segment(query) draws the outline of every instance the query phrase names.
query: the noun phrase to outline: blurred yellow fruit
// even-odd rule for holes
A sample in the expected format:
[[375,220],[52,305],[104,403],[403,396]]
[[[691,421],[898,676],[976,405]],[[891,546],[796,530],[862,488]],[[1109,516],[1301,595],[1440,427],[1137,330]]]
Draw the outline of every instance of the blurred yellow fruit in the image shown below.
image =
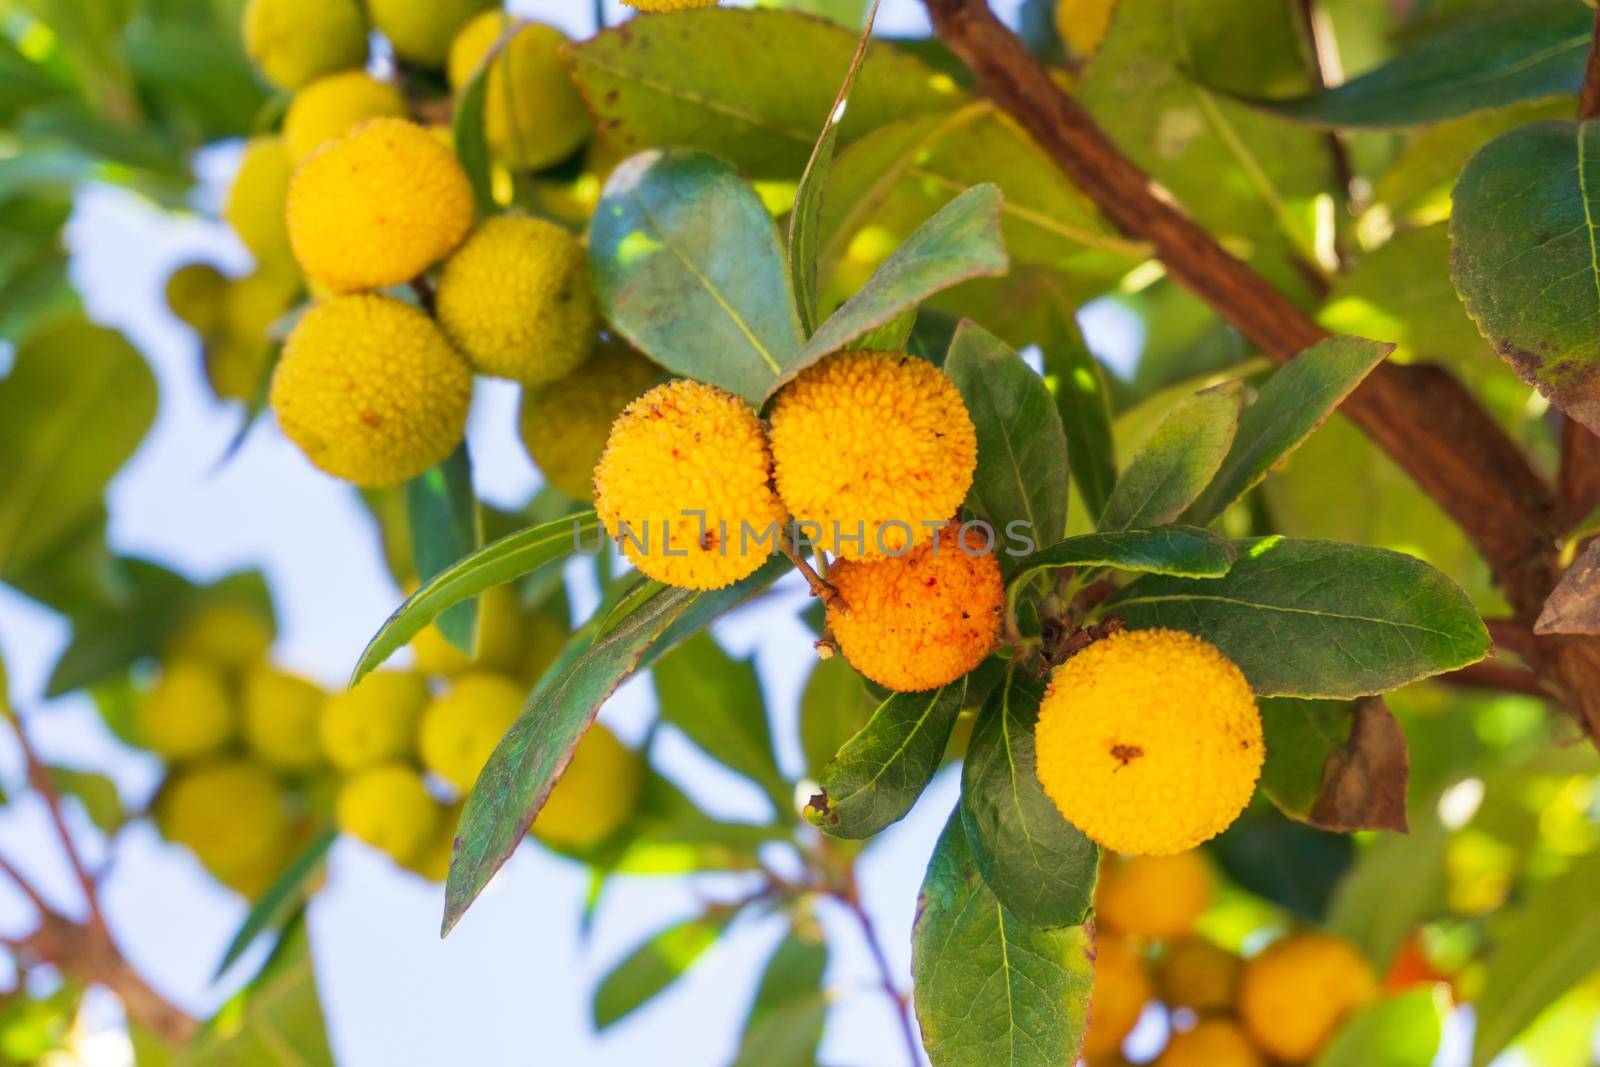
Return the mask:
[[241,604],[229,602],[212,602],[201,607],[178,628],[168,642],[165,654],[169,657],[185,657],[205,661],[224,671],[243,671],[267,653],[274,639],[272,625],[264,615]]
[[229,284],[225,297],[223,326],[206,347],[204,357],[205,373],[215,395],[222,400],[236,400],[252,406],[262,399],[273,347],[272,328],[292,307],[300,288],[298,278],[281,268],[261,270]]
[[719,0],[623,0],[624,4],[643,12],[671,12],[689,10],[715,6]]
[[406,764],[386,763],[364,769],[346,780],[339,792],[336,805],[336,821],[341,830],[386,854],[398,863],[407,863],[431,840],[441,815],[441,807],[429,794],[420,774]]
[[430,623],[409,643],[413,653],[413,663],[416,670],[429,676],[454,676],[471,666],[472,659],[460,648],[448,640],[435,624]]
[[283,137],[267,136],[252,139],[243,150],[238,169],[228,191],[222,214],[240,240],[259,262],[276,265],[292,265],[285,212],[288,189],[294,166]]
[[544,23],[514,20],[501,11],[486,11],[467,23],[451,46],[448,67],[450,85],[460,91],[507,31],[515,32],[492,64],[485,95],[485,123],[488,140],[498,159],[513,168],[538,170],[564,160],[582,146],[592,132],[590,117],[559,53],[568,38],[559,30]]
[[1210,903],[1211,877],[1205,861],[1196,850],[1163,856],[1132,856],[1108,865],[1096,896],[1096,918],[1126,936],[1154,939],[1172,938],[1189,932]]
[[1162,1055],[1156,1060],[1155,1067],[1263,1067],[1265,1061],[1236,1024],[1228,1020],[1212,1019],[1199,1022],[1192,1030],[1174,1034]]
[[415,669],[424,674],[435,676],[454,676],[475,666],[520,676],[526,672],[528,632],[529,624],[518,602],[515,584],[508,583],[485,590],[479,599],[475,656],[471,657],[444,637],[435,623],[428,626],[411,641]]
[[531,832],[536,838],[550,845],[577,849],[592,846],[609,838],[630,820],[636,808],[644,779],[644,764],[640,755],[623,744],[606,727],[594,723],[580,741],[568,765],[532,825]]
[[1091,57],[1098,49],[1108,27],[1116,5],[1116,0],[1057,0],[1054,13],[1057,32],[1062,41],[1073,54],[1081,58]]
[[245,736],[252,749],[267,763],[282,770],[294,772],[311,770],[323,762],[319,734],[321,712],[326,701],[326,694],[310,680],[264,665],[259,665],[246,675],[243,692],[244,728]]
[[227,744],[235,734],[238,715],[224,675],[215,666],[197,659],[174,659],[167,662],[156,685],[144,698],[137,712],[136,733],[143,746],[173,762],[191,760],[213,753]]
[[358,0],[249,0],[243,15],[244,46],[251,60],[266,78],[281,88],[294,90],[321,75],[363,65],[368,53],[367,24]]
[[496,4],[493,0],[367,0],[368,11],[376,28],[389,40],[396,54],[405,61],[431,69],[443,68],[455,36],[474,15]]
[[414,752],[417,727],[429,697],[425,680],[419,673],[381,670],[366,675],[353,689],[332,694],[326,702],[320,724],[320,738],[323,752],[337,769],[349,772],[384,762],[404,759]]
[[613,424],[627,404],[645,392],[664,372],[621,340],[604,339],[584,364],[561,380],[523,389],[519,425],[523,444],[548,483],[576,501],[593,501],[593,475]]
[[463,805],[458,804],[446,808],[441,806],[432,836],[410,860],[404,864],[407,869],[431,882],[440,883],[446,881],[455,833]]
[[229,289],[229,279],[213,266],[205,263],[191,263],[178,268],[169,276],[165,289],[166,302],[174,315],[204,337],[215,333],[224,323],[226,297]]
[[1097,933],[1093,980],[1089,1009],[1089,1026],[1085,1039],[1083,1053],[1091,1061],[1113,1056],[1136,1024],[1151,996],[1151,986],[1143,961],[1135,949],[1124,940]]
[[524,650],[524,660],[518,673],[531,684],[538,682],[557,659],[565,648],[570,636],[567,626],[545,614],[534,614],[529,618],[526,644]]
[[521,711],[525,692],[524,687],[500,675],[480,671],[462,675],[445,694],[431,703],[423,714],[419,738],[419,749],[423,765],[462,794],[469,791],[490,754]]
[[317,149],[344,136],[363,122],[380,117],[404,118],[408,113],[405,99],[394,85],[380,81],[359,70],[351,70],[323,77],[302,88],[294,97],[285,115],[283,128],[287,154],[297,163],[306,159]]
[[1258,1046],[1275,1059],[1289,1063],[1307,1063],[1323,1048],[1342,1023],[1377,996],[1378,982],[1370,963],[1348,941],[1320,933],[1302,933],[1283,938],[1246,963],[1239,990],[1239,1014],[1244,1027]]
[[1157,973],[1157,986],[1161,997],[1169,1006],[1185,1008],[1200,1014],[1229,1011],[1234,1005],[1243,962],[1239,957],[1206,939],[1191,936],[1178,939],[1167,946]]
[[286,792],[271,772],[255,761],[232,759],[196,766],[176,773],[163,789],[157,801],[157,824],[166,839],[189,848],[206,868],[227,884],[245,879],[281,855],[292,828]]

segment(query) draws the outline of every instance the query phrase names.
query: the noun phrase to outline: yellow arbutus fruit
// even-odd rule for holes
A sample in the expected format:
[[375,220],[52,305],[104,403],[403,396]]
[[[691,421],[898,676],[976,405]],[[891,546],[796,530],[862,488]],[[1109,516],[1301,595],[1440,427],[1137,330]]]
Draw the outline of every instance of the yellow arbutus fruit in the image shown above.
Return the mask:
[[1237,818],[1251,798],[1265,756],[1261,719],[1250,688],[1240,670],[1208,642],[1169,628],[1118,632],[1086,647],[1057,669],[1040,709],[1036,734],[1038,779],[1064,817],[1096,842],[1119,853],[1159,855],[1185,851],[1219,833]]
[[521,440],[546,481],[574,500],[592,501],[594,473],[614,422],[628,403],[641,395],[663,375],[661,369],[620,340],[601,340],[593,355],[571,374],[556,381],[523,389],[519,421]]
[[361,123],[381,117],[404,118],[408,113],[406,102],[398,87],[378,80],[360,70],[348,70],[317,79],[296,93],[286,112],[283,125],[283,138],[289,157],[297,164],[323,145],[341,138]]
[[388,39],[397,55],[408,62],[431,69],[443,67],[455,36],[472,17],[487,8],[498,5],[494,0],[367,0],[367,7],[376,28]]
[[976,667],[992,651],[1000,626],[1005,592],[999,565],[984,534],[973,528],[963,532],[954,523],[939,530],[934,538],[902,555],[878,559],[838,561],[829,578],[848,611],[833,600],[826,615],[843,656],[863,675],[891,689],[906,691],[928,690],[950,683]]
[[1056,0],[1054,19],[1058,36],[1072,53],[1081,58],[1089,58],[1096,52],[1109,26],[1117,0]]
[[327,694],[308,680],[261,663],[246,675],[243,690],[244,733],[251,749],[269,764],[284,771],[299,772],[313,769],[323,762],[319,736],[320,718]]
[[409,765],[386,763],[364,769],[347,780],[340,789],[335,803],[335,819],[340,829],[403,864],[415,857],[433,838],[442,808],[429,794],[421,775]]
[[364,65],[368,54],[367,23],[359,0],[249,0],[243,15],[244,46],[251,60],[266,78],[280,88],[294,90],[322,75]]
[[557,28],[538,22],[515,20],[501,11],[485,11],[466,25],[451,46],[447,71],[452,88],[463,89],[500,40],[510,33],[490,68],[484,97],[486,136],[497,158],[512,168],[539,170],[565,159],[583,145],[593,131],[590,116],[559,52],[569,39]]
[[228,191],[222,214],[239,239],[259,262],[277,266],[291,263],[285,208],[293,167],[284,139],[277,137],[259,137],[251,140],[242,153],[238,169]]
[[339,296],[314,306],[300,319],[288,340],[273,376],[270,400],[282,429],[321,470],[364,487],[381,487],[405,481],[444,460],[462,441],[472,392],[471,371],[426,314],[411,305],[382,295]]
[[903,353],[859,350],[836,354],[807,369],[777,395],[771,414],[771,439],[779,496],[797,523],[816,524],[803,528],[819,547],[848,559],[893,555],[930,540],[934,528],[954,516],[971,485],[977,458],[976,433],[960,394],[943,371],[924,360]]
[[136,735],[143,746],[171,761],[177,762],[206,756],[224,747],[236,733],[238,714],[225,677],[216,666],[197,659],[173,659],[166,664],[158,681],[139,706],[135,719]]
[[234,759],[199,765],[176,774],[163,789],[156,806],[156,824],[168,840],[186,847],[220,880],[230,885],[257,880],[262,864],[280,855],[291,833],[292,826],[285,789],[268,769],[253,761]]
[[331,292],[350,292],[408,282],[451,253],[467,235],[475,215],[470,181],[452,152],[425,128],[400,119],[380,118],[366,122],[341,139],[323,146],[302,164],[291,181],[287,210],[291,246],[306,276]]
[[1150,982],[1142,959],[1134,947],[1121,939],[1101,934],[1096,937],[1094,966],[1089,1008],[1089,1025],[1084,1039],[1083,1054],[1091,1063],[1116,1055],[1123,1041],[1136,1025],[1152,994]]
[[403,864],[405,868],[431,882],[441,883],[446,880],[456,830],[462,809],[462,804],[458,803],[447,808],[440,808],[431,839]]
[[478,372],[534,385],[552,382],[572,372],[591,354],[599,315],[591,287],[585,247],[565,229],[547,221],[525,217],[500,217],[484,222],[444,265],[437,291],[437,316],[446,333]]
[[1370,963],[1348,941],[1325,934],[1305,933],[1284,937],[1247,962],[1240,984],[1238,1008],[1241,1021],[1255,1043],[1273,1058],[1286,1063],[1306,1063],[1315,1057],[1342,1023],[1377,996],[1378,982]]
[[1190,850],[1170,855],[1133,856],[1107,866],[1096,892],[1096,915],[1098,920],[1127,936],[1161,940],[1189,933],[1210,902],[1211,876],[1204,860],[1197,851]]
[[606,529],[642,573],[670,585],[701,589],[721,588],[754,573],[772,552],[785,512],[771,488],[771,463],[764,429],[745,401],[714,387],[685,379],[659,385],[628,405],[613,426],[595,475],[596,509]]
[[1169,1006],[1186,1008],[1199,1014],[1226,1012],[1234,1005],[1243,962],[1239,957],[1214,943],[1199,937],[1191,936],[1177,939],[1167,945],[1157,973],[1157,984],[1161,997]]
[[1231,1021],[1222,1019],[1202,1020],[1191,1030],[1174,1034],[1167,1047],[1155,1062],[1155,1067],[1264,1067],[1264,1059],[1237,1025]]
[[376,671],[365,676],[351,689],[331,695],[324,708],[320,724],[320,741],[324,753],[336,768],[349,772],[384,762],[405,759],[415,751],[417,726],[429,698],[425,679],[417,673],[400,671]]
[[419,750],[424,766],[460,793],[468,792],[497,744],[521,712],[525,691],[523,686],[503,676],[487,672],[474,672],[460,676],[447,692],[428,706],[422,717],[419,739]]
[[644,766],[642,758],[602,725],[595,724],[583,735],[566,768],[532,825],[531,833],[541,841],[556,847],[583,848],[599,844],[617,832],[633,816],[643,784]]

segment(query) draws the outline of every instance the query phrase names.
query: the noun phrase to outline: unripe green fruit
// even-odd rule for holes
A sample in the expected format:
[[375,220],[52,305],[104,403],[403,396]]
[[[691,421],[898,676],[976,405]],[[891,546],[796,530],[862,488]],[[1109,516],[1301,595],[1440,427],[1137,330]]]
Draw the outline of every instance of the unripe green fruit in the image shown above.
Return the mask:
[[139,707],[136,720],[136,733],[143,746],[173,762],[196,759],[221,749],[235,735],[237,714],[224,677],[215,667],[199,660],[173,660],[167,664],[160,679]]
[[254,669],[246,676],[243,693],[245,735],[252,749],[268,764],[285,771],[300,772],[311,770],[322,763],[322,753],[319,741],[319,723],[326,696],[320,688],[306,679],[263,665]]
[[398,863],[405,863],[417,855],[432,837],[441,815],[442,807],[431,798],[420,775],[408,765],[387,763],[367,768],[347,780],[339,793],[336,806],[336,818],[340,829],[388,855]]
[[593,476],[613,424],[625,406],[649,389],[662,375],[661,369],[621,341],[607,339],[598,346],[589,360],[565,377],[545,385],[524,388],[519,423],[521,437],[527,451],[548,482],[568,496],[580,501],[593,501]]
[[244,43],[248,56],[266,78],[282,89],[297,89],[319,76],[364,65],[368,54],[367,23],[358,0],[249,0],[243,15]]
[[414,750],[417,724],[428,699],[426,683],[422,676],[411,672],[378,671],[365,676],[353,689],[330,696],[323,710],[320,733],[323,752],[334,766],[350,773],[380,763],[407,758]]
[[466,25],[452,44],[449,57],[449,77],[452,87],[460,91],[509,27],[519,27],[493,63],[485,96],[485,118],[488,140],[498,160],[517,169],[541,169],[571,156],[593,133],[588,113],[559,52],[568,39],[561,31],[539,22],[520,22],[499,11],[485,11]]
[[419,741],[423,764],[461,794],[469,791],[487,759],[506,731],[520,714],[524,692],[522,686],[496,674],[476,672],[461,676],[449,692],[429,705],[423,716]]
[[199,765],[178,773],[167,783],[157,803],[157,823],[166,839],[188,847],[206,868],[227,884],[244,879],[281,853],[292,829],[285,791],[275,777],[261,765],[249,760],[233,759]]

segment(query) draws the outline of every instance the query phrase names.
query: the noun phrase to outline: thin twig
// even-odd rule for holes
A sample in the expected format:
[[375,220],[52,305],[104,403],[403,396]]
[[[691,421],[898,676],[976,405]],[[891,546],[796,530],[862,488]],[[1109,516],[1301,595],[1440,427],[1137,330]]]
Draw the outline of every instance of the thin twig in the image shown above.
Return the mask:
[[88,910],[90,923],[104,933],[109,930],[100,904],[97,883],[90,873],[66,821],[62,797],[50,770],[40,759],[29,738],[19,713],[14,710],[8,715],[26,764],[28,782],[43,800],[64,852],[77,880]]
[[802,574],[806,579],[812,596],[821,599],[825,607],[838,610],[846,615],[850,612],[849,606],[831,583],[824,579],[796,549],[788,534],[784,532],[779,534],[778,543],[779,549]]
[[909,997],[897,987],[893,972],[876,931],[874,922],[861,903],[852,872],[850,884],[845,892],[838,894],[837,898],[855,917],[879,974],[880,988],[893,1002],[899,1019],[901,1032],[912,1067],[921,1065],[921,1046],[917,1035]]
[[3,856],[0,856],[0,874],[4,874],[29,900],[41,914],[50,910],[48,903],[43,899],[42,895],[27,877],[22,874],[18,868]]

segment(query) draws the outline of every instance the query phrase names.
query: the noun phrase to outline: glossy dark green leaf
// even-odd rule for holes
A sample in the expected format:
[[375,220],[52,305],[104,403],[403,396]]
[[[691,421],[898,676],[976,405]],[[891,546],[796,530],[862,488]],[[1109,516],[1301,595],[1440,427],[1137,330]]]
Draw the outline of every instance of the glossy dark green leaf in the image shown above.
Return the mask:
[[1088,349],[1068,306],[1058,298],[1050,303],[1052,329],[1042,346],[1044,371],[1067,439],[1067,454],[1074,485],[1092,520],[1098,522],[1118,476],[1111,426],[1110,396],[1104,370]]
[[1394,345],[1353,337],[1334,337],[1308,348],[1275,372],[1263,384],[1255,401],[1243,410],[1231,447],[1211,481],[1183,514],[1183,521],[1202,526],[1208,524],[1258,483],[1322,423],[1353,389],[1394,349]]
[[581,546],[591,548],[598,541],[603,543],[600,522],[592,510],[533,526],[507,536],[450,565],[421,586],[396,610],[369,642],[352,674],[352,685],[410,641],[445,610],[487,590],[564,558]]
[[1035,773],[1034,733],[1044,686],[1025,669],[1013,666],[1003,683],[991,693],[974,726],[963,767],[961,815],[976,866],[1008,913],[1035,927],[1074,926],[1083,922],[1091,905],[1099,861],[1099,847],[1063,818],[1040,784]]
[[793,356],[785,360],[777,378],[768,387],[767,396],[824,356],[844,348],[866,333],[890,323],[934,294],[971,278],[1004,274],[1009,264],[1000,231],[1001,194],[995,185],[980,185],[964,191],[920,227],[873,273],[861,290],[844,303]]
[[1017,564],[1009,582],[1015,587],[1044,570],[1068,567],[1111,567],[1122,570],[1198,578],[1218,578],[1226,575],[1237,555],[1232,543],[1202,528],[1170,525],[1153,529],[1087,534],[1070,537],[1030,555]]
[[871,837],[907,814],[939,768],[963,700],[966,681],[960,680],[939,689],[925,692],[893,694],[879,704],[865,726],[840,749],[836,757],[823,768],[819,782],[821,793],[812,797],[805,810],[806,819],[833,836],[854,839]]
[[1260,781],[1261,790],[1286,814],[1323,829],[1346,832],[1370,828],[1407,832],[1407,794],[1409,762],[1405,736],[1392,712],[1381,698],[1369,697],[1353,702],[1318,701],[1278,698],[1263,700],[1260,705],[1267,753]]
[[808,776],[818,778],[826,764],[833,760],[841,748],[865,726],[879,703],[871,697],[861,677],[842,656],[835,655],[825,659],[817,659],[802,693],[800,705],[800,732]]
[[819,930],[790,931],[771,956],[757,989],[757,993],[746,1021],[733,1067],[814,1067],[829,1001],[822,983],[829,953]]
[[1523,379],[1590,430],[1600,427],[1600,292],[1600,124],[1551,121],[1522,127],[1493,140],[1468,162],[1455,189],[1451,229],[1453,279],[1463,304],[1493,348]]
[[1235,542],[1239,557],[1225,578],[1199,580],[1153,575],[1136,580],[1114,598],[1107,609],[1137,628],[1164,626],[1189,631],[1211,642],[1238,665],[1258,695],[1345,698],[1381,693],[1419,679],[1479,661],[1489,651],[1489,635],[1469,599],[1450,578],[1412,556],[1381,549],[1332,542],[1273,537]]
[[1513,4],[1483,6],[1440,20],[1442,28],[1386,63],[1330,89],[1287,99],[1251,99],[1252,104],[1280,116],[1325,127],[1365,127],[1382,129],[1434,123],[1485,109],[1554,95],[1576,93],[1582,83],[1592,24],[1592,12],[1573,0],[1522,0]]
[[1332,895],[1356,857],[1352,836],[1324,831],[1286,817],[1269,804],[1257,802],[1206,847],[1228,878],[1242,888],[1307,920],[1320,923],[1327,913]]
[[707,754],[761,785],[782,810],[788,810],[792,791],[774,762],[772,739],[761,689],[752,659],[735,660],[708,634],[703,633],[690,638],[662,658],[652,670],[662,719],[677,727]]
[[471,183],[477,214],[487,216],[497,211],[492,189],[492,163],[486,124],[486,100],[491,62],[481,62],[457,96],[453,115],[452,140],[456,154]]
[[594,994],[592,1005],[592,1017],[595,1028],[602,1031],[628,1015],[670,987],[722,934],[733,914],[730,909],[712,909],[705,914],[667,927],[636,948],[603,977]]
[[783,254],[770,216],[755,191],[726,163],[702,152],[670,148],[636,154],[613,170],[592,219],[589,248],[596,290],[608,321],[645,354],[672,371],[719,386],[756,403],[763,398],[776,378],[791,364],[802,341],[801,322],[793,303]]
[[1044,382],[1011,348],[970,320],[963,320],[953,338],[944,369],[962,395],[978,436],[978,463],[969,499],[999,533],[1020,522],[1035,543],[1051,544],[1066,532],[1069,484],[1067,443],[1061,419]]
[[[472,480],[472,466],[465,442],[442,463],[406,483],[407,510],[413,561],[421,581],[427,582],[475,553],[482,543],[482,525]],[[453,645],[470,655],[475,654],[476,640],[477,601],[463,601],[441,612],[435,620],[440,633]]]
[[309,895],[311,882],[321,871],[327,853],[339,836],[337,829],[329,828],[317,834],[284,869],[254,904],[225,950],[213,977],[219,977],[234,964],[261,934],[269,930],[283,928],[297,911],[303,907]]
[[1100,531],[1117,531],[1172,522],[1196,499],[1214,477],[1235,439],[1243,403],[1243,382],[1231,380],[1193,394],[1173,409],[1154,431],[1117,480],[1098,522]]
[[954,812],[937,843],[920,891],[912,942],[916,1010],[925,1048],[933,1067],[969,1067],[976,1064],[1006,1064],[1012,1067],[1057,1067],[1077,1061],[1086,1028],[1092,973],[1092,939],[1084,926],[1041,929],[1022,922],[997,900],[975,865],[959,812]]

